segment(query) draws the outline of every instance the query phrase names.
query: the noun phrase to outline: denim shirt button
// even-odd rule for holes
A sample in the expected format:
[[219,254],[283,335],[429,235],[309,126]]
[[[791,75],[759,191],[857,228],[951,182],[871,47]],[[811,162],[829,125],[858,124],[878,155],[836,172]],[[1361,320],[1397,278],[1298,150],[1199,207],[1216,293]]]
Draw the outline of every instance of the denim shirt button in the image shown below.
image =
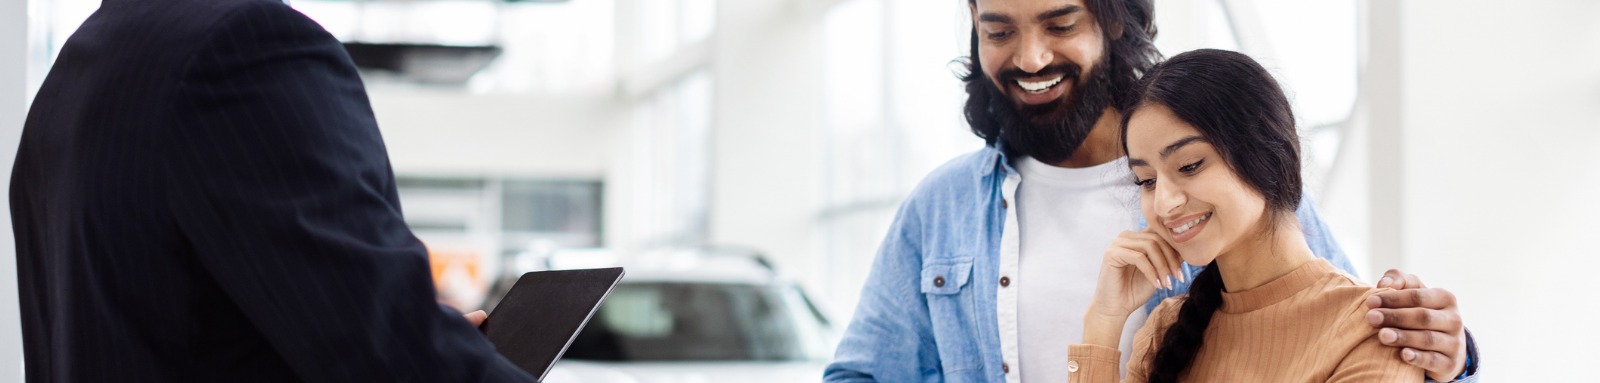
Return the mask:
[[1010,283],[1010,281],[1009,277],[1001,277],[1000,280],[1000,285],[1003,287],[1008,287]]
[[1008,204],[1007,200],[1003,198],[1001,202],[1002,208],[1004,209],[1009,207]]
[[945,280],[943,276],[936,276],[933,282],[935,287],[943,287],[945,284]]
[[1009,367],[1008,363],[1004,363],[1003,361],[1002,366],[1002,371],[1005,373],[1009,373]]

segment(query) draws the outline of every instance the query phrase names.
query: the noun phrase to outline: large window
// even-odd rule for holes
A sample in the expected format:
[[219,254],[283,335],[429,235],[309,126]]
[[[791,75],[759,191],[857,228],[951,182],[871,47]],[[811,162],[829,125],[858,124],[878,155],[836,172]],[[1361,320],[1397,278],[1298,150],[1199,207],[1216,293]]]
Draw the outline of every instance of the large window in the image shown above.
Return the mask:
[[823,193],[823,208],[818,217],[828,266],[825,296],[836,314],[847,314],[854,305],[875,253],[898,204],[925,174],[960,154],[980,149],[984,143],[969,132],[961,113],[965,95],[952,60],[967,55],[969,24],[964,1],[932,2],[916,0],[846,0],[828,11],[823,20],[824,45],[824,84]]
[[711,170],[716,76],[710,66],[713,53],[709,46],[716,28],[716,0],[617,0],[617,37],[618,97],[627,103],[628,118],[610,152],[612,159],[609,179],[617,194],[607,201],[618,213],[616,226],[607,245],[622,250],[659,246],[704,244],[708,237],[711,202]]
[[709,72],[702,71],[691,75],[641,100],[633,106],[631,120],[625,131],[626,142],[615,152],[618,159],[617,168],[618,190],[625,190],[617,207],[625,212],[623,233],[618,233],[622,243],[612,243],[618,248],[633,248],[672,245],[696,245],[704,243],[708,235],[708,215],[710,208],[712,103],[713,81]]
[[1168,0],[1157,2],[1158,46],[1167,57],[1198,48],[1213,48],[1235,50],[1249,54],[1270,70],[1284,88],[1293,106],[1301,131],[1308,183],[1316,198],[1335,181],[1328,178],[1344,143],[1343,137],[1350,124],[1356,102],[1360,63],[1358,55],[1359,22],[1357,4],[1355,0],[1298,2],[1218,0],[1206,1]]

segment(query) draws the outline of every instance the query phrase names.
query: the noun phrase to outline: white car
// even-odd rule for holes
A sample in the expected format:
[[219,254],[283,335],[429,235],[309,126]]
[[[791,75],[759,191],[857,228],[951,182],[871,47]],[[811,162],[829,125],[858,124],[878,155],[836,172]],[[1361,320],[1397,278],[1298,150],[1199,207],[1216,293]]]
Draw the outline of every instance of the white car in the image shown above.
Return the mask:
[[770,265],[758,256],[709,255],[697,251],[686,257],[681,252],[671,256],[640,257],[651,262],[628,265],[625,276],[543,382],[552,383],[774,383],[819,381],[834,348],[835,335],[825,315],[810,301],[797,284],[780,278]]

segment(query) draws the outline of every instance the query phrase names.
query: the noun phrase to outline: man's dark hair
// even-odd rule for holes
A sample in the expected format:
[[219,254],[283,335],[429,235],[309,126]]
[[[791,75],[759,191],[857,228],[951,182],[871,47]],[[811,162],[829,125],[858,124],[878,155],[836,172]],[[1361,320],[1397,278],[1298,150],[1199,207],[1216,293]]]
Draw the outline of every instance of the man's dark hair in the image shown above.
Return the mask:
[[[1084,4],[1104,33],[1105,55],[1094,69],[1095,75],[1105,81],[1092,88],[1104,89],[1108,95],[1091,95],[1090,101],[1114,107],[1131,94],[1140,76],[1161,58],[1153,42],[1156,32],[1153,20],[1153,0],[1086,0]],[[992,146],[1001,138],[1002,127],[1007,125],[998,115],[1012,111],[996,110],[998,106],[1010,105],[1010,100],[1001,99],[999,90],[983,71],[979,57],[979,37],[974,24],[971,34],[971,54],[965,59],[966,73],[959,75],[969,96],[965,106],[965,116],[973,132]],[[1046,145],[1069,145],[1068,154],[1081,142],[1082,137],[1065,138],[1066,143],[1042,143]],[[1083,91],[1074,88],[1073,102],[1084,102]],[[967,0],[974,6],[978,0]],[[1085,133],[1090,127],[1080,127]],[[1086,123],[1092,125],[1095,121],[1091,120]]]

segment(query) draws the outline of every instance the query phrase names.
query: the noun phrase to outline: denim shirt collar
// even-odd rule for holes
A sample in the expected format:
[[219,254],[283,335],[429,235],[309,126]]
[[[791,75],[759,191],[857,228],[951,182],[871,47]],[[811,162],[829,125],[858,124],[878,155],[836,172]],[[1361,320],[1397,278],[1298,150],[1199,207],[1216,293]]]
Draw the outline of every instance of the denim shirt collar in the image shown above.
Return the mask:
[[993,145],[986,145],[982,151],[982,160],[977,162],[978,168],[974,169],[979,178],[987,177],[993,174],[996,169],[1002,169],[1003,174],[1015,173],[1015,169],[1012,165],[1012,163],[1007,157],[1002,143],[997,140]]

